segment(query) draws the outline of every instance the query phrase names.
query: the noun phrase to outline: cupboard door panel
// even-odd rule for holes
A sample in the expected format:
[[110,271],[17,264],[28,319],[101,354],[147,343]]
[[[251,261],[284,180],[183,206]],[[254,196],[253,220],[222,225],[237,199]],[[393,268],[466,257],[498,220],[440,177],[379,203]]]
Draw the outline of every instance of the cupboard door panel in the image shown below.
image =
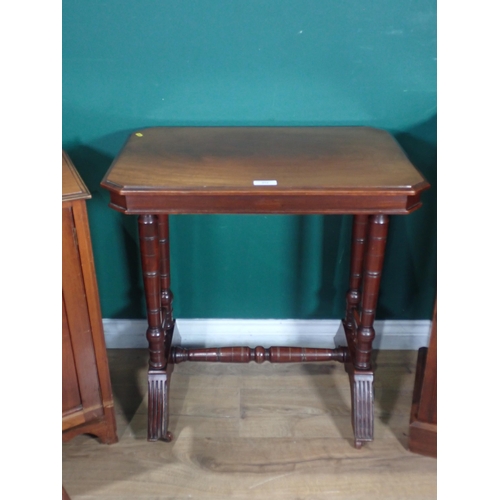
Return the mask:
[[73,215],[71,208],[62,208],[62,215],[63,263],[62,270],[62,288],[69,334],[71,343],[80,393],[84,410],[93,409],[102,406],[94,347],[85,290],[81,268],[80,257],[74,227]]
[[78,385],[78,380],[75,366],[75,362],[67,318],[66,309],[63,296],[62,305],[62,354],[63,358],[62,369],[62,412],[64,416],[82,409],[82,401],[80,391]]

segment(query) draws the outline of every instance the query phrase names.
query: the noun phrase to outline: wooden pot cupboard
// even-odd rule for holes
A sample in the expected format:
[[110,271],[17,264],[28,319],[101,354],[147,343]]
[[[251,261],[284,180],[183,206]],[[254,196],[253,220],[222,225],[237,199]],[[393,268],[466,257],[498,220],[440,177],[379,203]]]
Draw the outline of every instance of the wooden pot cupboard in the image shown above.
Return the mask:
[[62,339],[62,437],[64,443],[79,434],[88,433],[97,436],[102,443],[110,444],[118,441],[108,365],[91,243],[85,200],[91,198],[90,194],[66,153],[62,151]]
[[437,458],[437,305],[435,305],[432,324],[429,346],[419,349],[410,421],[409,438],[409,447],[410,451],[424,455]]
[[[148,381],[148,439],[170,441],[172,436],[168,428],[168,396],[173,367],[177,363],[187,361],[210,362],[342,362],[349,376],[352,398],[352,421],[356,448],[373,439],[374,420],[373,367],[371,361],[372,343],[375,337],[374,324],[390,215],[408,215],[421,206],[421,193],[430,186],[407,158],[392,136],[385,131],[364,127],[155,127],[133,132],[100,184],[110,192],[110,207],[125,214],[137,215],[148,321],[147,336],[150,354]],[[175,322],[172,309],[173,297],[170,280],[169,219],[170,214],[353,214],[353,226],[349,288],[346,295],[346,309],[344,321],[345,345],[334,347],[327,349],[273,346],[269,347],[217,347],[206,349],[187,349],[172,346],[172,336]]]

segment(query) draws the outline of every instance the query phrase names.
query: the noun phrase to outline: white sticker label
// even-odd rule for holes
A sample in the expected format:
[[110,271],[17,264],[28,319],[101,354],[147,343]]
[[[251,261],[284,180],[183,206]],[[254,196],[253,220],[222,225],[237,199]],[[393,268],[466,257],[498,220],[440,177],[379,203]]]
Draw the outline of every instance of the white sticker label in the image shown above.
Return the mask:
[[254,186],[273,186],[277,185],[277,180],[254,180],[253,183]]

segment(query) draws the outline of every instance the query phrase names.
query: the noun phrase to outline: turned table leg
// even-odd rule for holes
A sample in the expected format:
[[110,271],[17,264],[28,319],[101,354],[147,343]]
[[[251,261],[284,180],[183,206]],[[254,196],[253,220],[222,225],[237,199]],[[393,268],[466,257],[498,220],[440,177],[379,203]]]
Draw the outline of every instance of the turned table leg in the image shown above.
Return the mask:
[[160,265],[161,304],[164,327],[167,332],[173,331],[174,325],[172,302],[173,300],[173,294],[170,288],[170,256],[169,233],[169,220],[168,215],[158,215],[158,227],[159,243]]
[[351,256],[351,266],[350,289],[347,295],[347,307],[344,325],[350,353],[350,363],[345,365],[350,377],[352,401],[352,419],[355,443],[356,448],[360,448],[364,442],[373,441],[374,411],[373,370],[371,364],[372,344],[375,336],[375,332],[373,327],[380,285],[388,227],[388,215],[378,214],[369,217],[362,215],[355,216],[354,220]]
[[[150,355],[148,377],[148,441],[162,440],[169,441],[173,438],[168,431],[168,394],[171,368],[167,362],[173,327],[168,320],[162,323],[162,307],[171,311],[170,299],[165,298],[168,294],[161,291],[161,285],[165,284],[165,276],[160,273],[166,269],[164,260],[165,256],[165,242],[160,239],[160,228],[164,236],[165,227],[158,223],[158,218],[153,215],[140,215],[139,220],[139,234],[148,323],[147,336]],[[165,322],[170,325],[165,335]],[[164,224],[164,218],[160,221]]]
[[362,370],[366,370],[371,369],[371,359],[372,344],[375,334],[373,326],[374,322],[381,279],[388,227],[388,215],[373,215],[370,219],[368,245],[365,261],[363,277],[363,288],[362,292],[360,322],[357,331],[356,349],[354,364],[355,368]]
[[351,244],[351,264],[349,290],[347,294],[346,303],[346,311],[345,322],[352,338],[355,330],[353,313],[358,309],[361,298],[361,287],[364,259],[368,229],[369,215],[354,215]]
[[162,321],[162,327],[165,333],[164,344],[165,342],[165,354],[167,366],[166,373],[166,409],[164,421],[165,425],[166,435],[163,439],[170,442],[174,436],[168,431],[169,415],[169,404],[168,399],[170,391],[170,382],[174,364],[171,355],[173,332],[175,324],[172,305],[173,299],[173,294],[170,287],[170,260],[169,227],[169,216],[165,214],[157,215],[158,219],[159,253],[160,255],[160,277],[161,299]]

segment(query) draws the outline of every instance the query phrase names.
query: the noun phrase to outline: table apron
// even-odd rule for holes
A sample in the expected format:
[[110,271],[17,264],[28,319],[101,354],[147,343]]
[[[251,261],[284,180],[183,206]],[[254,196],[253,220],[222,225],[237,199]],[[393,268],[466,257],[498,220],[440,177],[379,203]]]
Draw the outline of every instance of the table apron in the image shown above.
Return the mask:
[[178,214],[299,214],[374,214],[378,213],[391,214],[408,214],[418,209],[421,205],[420,196],[397,195],[387,196],[369,195],[365,194],[357,196],[349,195],[310,195],[254,196],[229,194],[211,195],[199,195],[188,196],[180,194],[158,195],[149,193],[128,195],[122,195],[112,192],[110,206],[116,210],[129,214],[157,214],[161,213]]

